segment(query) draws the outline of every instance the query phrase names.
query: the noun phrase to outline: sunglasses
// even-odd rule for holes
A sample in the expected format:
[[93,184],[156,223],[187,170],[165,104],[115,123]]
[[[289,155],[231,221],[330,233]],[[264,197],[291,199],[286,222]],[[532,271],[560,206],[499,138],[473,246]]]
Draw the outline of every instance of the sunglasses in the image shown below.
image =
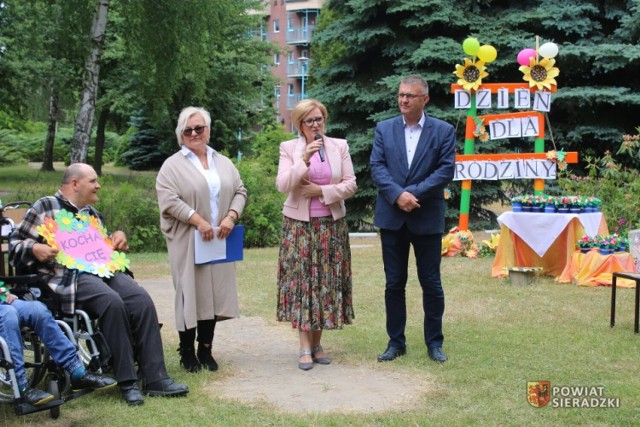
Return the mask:
[[206,126],[197,126],[194,128],[187,128],[182,131],[182,134],[185,136],[191,136],[193,131],[195,131],[197,135],[199,135],[203,133],[206,128]]

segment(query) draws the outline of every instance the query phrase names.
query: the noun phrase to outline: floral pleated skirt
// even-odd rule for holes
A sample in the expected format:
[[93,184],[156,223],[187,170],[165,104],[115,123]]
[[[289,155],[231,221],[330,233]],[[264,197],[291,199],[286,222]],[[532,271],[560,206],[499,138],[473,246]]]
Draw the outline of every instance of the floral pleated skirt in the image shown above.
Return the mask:
[[284,216],[282,238],[279,254],[277,320],[282,321],[291,321],[292,327],[305,331],[313,331],[327,329],[340,329],[346,324],[351,324],[354,317],[352,302],[352,289],[351,256],[347,223],[344,219],[334,220],[330,217],[311,218],[311,222],[299,221]]

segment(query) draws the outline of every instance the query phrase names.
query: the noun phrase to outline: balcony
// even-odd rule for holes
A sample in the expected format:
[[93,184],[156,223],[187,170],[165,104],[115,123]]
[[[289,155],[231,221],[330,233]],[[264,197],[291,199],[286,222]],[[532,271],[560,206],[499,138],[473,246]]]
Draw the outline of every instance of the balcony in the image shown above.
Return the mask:
[[300,61],[297,61],[293,63],[287,63],[287,68],[286,73],[287,77],[292,78],[297,78],[308,77],[308,65]]
[[292,93],[294,94],[290,94],[287,96],[286,105],[287,109],[290,110],[294,108],[301,99],[304,99],[300,93]]
[[250,31],[249,37],[256,39],[263,41],[268,41],[270,38],[268,32],[261,28],[262,29],[257,29]]
[[286,40],[287,44],[292,45],[307,45],[311,43],[313,28],[313,26],[301,26],[287,29]]

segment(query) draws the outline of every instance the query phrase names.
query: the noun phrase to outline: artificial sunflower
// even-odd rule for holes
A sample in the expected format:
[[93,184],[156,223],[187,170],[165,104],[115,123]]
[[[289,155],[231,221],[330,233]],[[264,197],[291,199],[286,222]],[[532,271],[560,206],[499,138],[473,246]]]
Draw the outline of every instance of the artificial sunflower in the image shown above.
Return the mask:
[[546,157],[547,159],[556,163],[559,170],[563,171],[567,169],[567,164],[564,160],[567,153],[562,150],[558,151],[554,150],[551,150],[546,153]]
[[484,119],[483,119],[476,117],[474,118],[476,126],[474,132],[473,130],[473,135],[477,138],[482,142],[485,142],[489,140],[489,135],[486,131],[486,127],[484,125]]
[[524,74],[523,79],[529,82],[529,86],[532,87],[536,86],[539,91],[545,88],[550,90],[552,85],[558,85],[555,79],[559,74],[559,68],[554,67],[555,59],[548,58],[544,58],[539,61],[532,57],[530,61],[530,66],[523,65],[518,68]]
[[465,58],[465,65],[456,64],[456,71],[453,73],[459,78],[457,83],[462,86],[465,91],[475,91],[482,83],[482,78],[486,77],[489,75],[486,71],[483,61],[479,60],[474,62],[470,61],[469,58]]

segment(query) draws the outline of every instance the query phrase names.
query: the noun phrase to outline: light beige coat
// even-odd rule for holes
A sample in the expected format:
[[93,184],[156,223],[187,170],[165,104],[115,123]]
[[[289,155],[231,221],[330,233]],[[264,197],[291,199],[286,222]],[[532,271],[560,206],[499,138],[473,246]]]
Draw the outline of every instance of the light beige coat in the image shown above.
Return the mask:
[[[235,263],[226,263],[195,265],[194,242],[194,227],[188,223],[190,209],[194,210],[204,218],[210,218],[210,209],[209,188],[205,178],[184,155],[179,152],[166,159],[159,172],[156,184],[160,214],[161,229],[166,238],[175,292],[175,318],[178,331],[195,328],[198,320],[216,319],[221,320],[239,317]],[[247,192],[237,170],[231,160],[216,152],[213,157],[216,169],[220,177],[221,185],[219,196],[219,214],[217,226],[231,208],[241,215],[246,203]]]

